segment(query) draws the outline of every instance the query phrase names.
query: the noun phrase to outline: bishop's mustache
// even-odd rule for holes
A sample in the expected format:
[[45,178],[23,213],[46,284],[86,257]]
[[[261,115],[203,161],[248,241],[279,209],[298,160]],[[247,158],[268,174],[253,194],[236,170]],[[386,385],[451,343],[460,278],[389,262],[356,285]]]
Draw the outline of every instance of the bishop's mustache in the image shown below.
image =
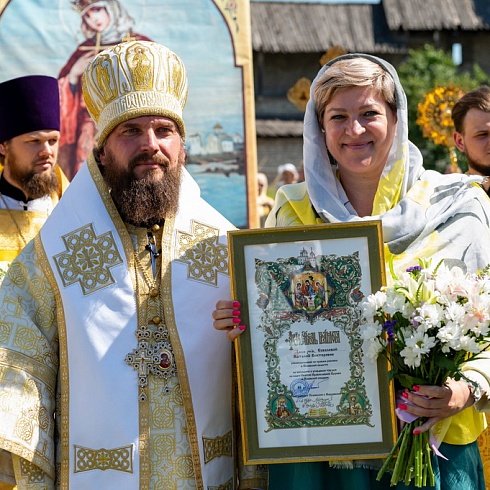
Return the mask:
[[150,156],[146,154],[139,154],[132,158],[129,163],[129,169],[133,169],[139,164],[157,164],[167,169],[170,165],[170,160],[163,155],[154,155]]

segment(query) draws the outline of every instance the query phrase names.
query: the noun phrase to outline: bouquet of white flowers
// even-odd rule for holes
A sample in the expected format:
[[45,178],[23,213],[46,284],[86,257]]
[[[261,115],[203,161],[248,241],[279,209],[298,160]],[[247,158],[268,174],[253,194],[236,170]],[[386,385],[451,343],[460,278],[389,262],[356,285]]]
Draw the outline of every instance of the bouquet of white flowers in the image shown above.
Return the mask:
[[[363,312],[362,334],[365,355],[374,362],[379,355],[385,356],[390,364],[390,375],[401,388],[411,390],[418,385],[442,386],[448,378],[463,379],[472,385],[460,369],[464,363],[476,359],[479,354],[488,347],[488,337],[490,321],[490,279],[487,274],[487,268],[479,274],[466,274],[459,267],[447,268],[442,261],[435,268],[431,268],[430,261],[419,260],[419,265],[410,268],[399,277],[390,266],[394,284],[366,297],[362,304]],[[418,418],[405,424],[392,451],[378,474],[378,481],[388,469],[392,471],[391,486],[403,481],[407,484],[413,480],[416,488],[434,484],[434,475],[431,463],[432,450],[438,451],[431,438],[430,431],[418,433],[417,428],[426,420]]]

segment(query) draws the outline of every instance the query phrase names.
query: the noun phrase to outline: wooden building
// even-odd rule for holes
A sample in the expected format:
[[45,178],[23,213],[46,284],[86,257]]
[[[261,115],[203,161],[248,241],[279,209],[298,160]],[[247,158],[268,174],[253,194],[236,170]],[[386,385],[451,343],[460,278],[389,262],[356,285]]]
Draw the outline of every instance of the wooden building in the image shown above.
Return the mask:
[[406,58],[409,48],[417,48],[428,43],[449,52],[455,51],[461,53],[462,66],[468,68],[477,62],[485,71],[490,72],[490,0],[381,0],[377,3],[300,3],[276,1],[271,2],[251,0],[252,41],[254,62],[255,103],[257,134],[258,171],[266,173],[270,182],[275,176],[278,165],[288,162],[300,165],[302,158],[302,127],[304,92],[320,68],[322,57],[337,46],[349,52],[363,52],[380,56],[396,66]]

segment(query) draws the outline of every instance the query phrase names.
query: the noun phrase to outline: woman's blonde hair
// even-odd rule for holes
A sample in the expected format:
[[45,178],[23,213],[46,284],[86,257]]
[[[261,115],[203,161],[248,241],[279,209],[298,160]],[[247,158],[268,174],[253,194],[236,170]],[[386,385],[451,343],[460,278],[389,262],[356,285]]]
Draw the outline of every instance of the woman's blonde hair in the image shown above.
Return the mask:
[[321,127],[323,127],[323,119],[326,106],[338,90],[346,88],[357,87],[370,86],[385,99],[390,108],[396,113],[395,83],[391,75],[380,65],[366,58],[360,57],[348,58],[336,62],[326,69],[315,84],[314,93],[315,107],[319,122]]

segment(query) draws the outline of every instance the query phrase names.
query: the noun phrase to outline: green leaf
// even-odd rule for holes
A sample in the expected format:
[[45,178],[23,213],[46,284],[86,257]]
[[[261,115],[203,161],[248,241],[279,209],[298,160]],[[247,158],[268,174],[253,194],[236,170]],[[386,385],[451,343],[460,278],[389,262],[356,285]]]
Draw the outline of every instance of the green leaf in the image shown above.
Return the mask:
[[450,375],[455,372],[458,371],[458,366],[453,360],[449,358],[444,355],[435,355],[434,362],[435,365],[444,368],[447,372],[448,370],[448,375]]
[[416,376],[411,375],[404,373],[402,373],[397,376],[397,379],[403,387],[404,387],[411,390],[412,389],[414,385],[422,385],[431,384],[426,381],[426,380]]

